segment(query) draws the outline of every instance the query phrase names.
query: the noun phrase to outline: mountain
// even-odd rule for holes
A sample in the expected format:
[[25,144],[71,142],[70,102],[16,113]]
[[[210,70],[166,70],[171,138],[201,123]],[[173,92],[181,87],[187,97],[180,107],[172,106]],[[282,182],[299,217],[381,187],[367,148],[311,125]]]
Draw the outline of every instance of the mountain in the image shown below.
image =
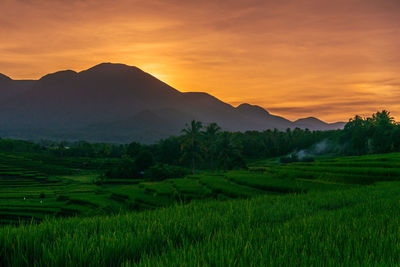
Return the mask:
[[339,129],[343,128],[346,123],[345,122],[327,123],[320,120],[314,117],[309,117],[307,118],[299,119],[293,122],[296,128],[297,127],[302,129],[317,130],[332,130]]
[[236,109],[242,112],[243,113],[248,113],[253,116],[255,115],[264,116],[270,116],[271,114],[267,111],[261,107],[256,105],[252,105],[247,103],[242,103],[244,104],[240,104]]
[[261,107],[248,104],[244,104],[234,107],[206,93],[198,92],[181,92],[138,68],[121,64],[103,63],[84,71],[76,72],[71,70],[61,71],[46,75],[35,81],[21,81],[13,80],[4,75],[0,75],[0,135],[28,139],[85,140],[94,141],[123,142],[138,141],[151,144],[159,139],[178,134],[185,124],[193,119],[199,120],[205,123],[217,122],[224,130],[235,131],[278,129],[283,130],[296,127],[323,130],[342,127],[342,125],[331,125],[318,120],[305,119],[292,122],[282,117],[273,115]]
[[246,116],[248,120],[253,120],[252,124],[255,125],[257,122],[259,126],[254,129],[256,130],[272,129],[276,128],[282,130],[289,128],[293,128],[292,122],[282,117],[271,114],[260,106],[245,103],[240,105],[236,108],[240,113]]
[[13,80],[7,76],[3,74],[0,73],[0,101],[3,100],[2,102],[6,101],[12,97],[16,96],[24,92],[30,88],[32,87],[34,81],[27,80],[23,80],[17,81]]
[[5,75],[0,73],[0,82],[7,81],[11,81],[12,79]]

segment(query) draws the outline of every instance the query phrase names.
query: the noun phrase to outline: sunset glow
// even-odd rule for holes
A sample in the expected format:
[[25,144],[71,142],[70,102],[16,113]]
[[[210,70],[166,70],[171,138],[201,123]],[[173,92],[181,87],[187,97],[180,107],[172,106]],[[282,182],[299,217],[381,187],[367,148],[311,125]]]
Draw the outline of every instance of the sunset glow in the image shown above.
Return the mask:
[[396,118],[400,118],[400,0],[345,0],[333,2],[316,0],[310,1],[183,1],[73,0],[69,1],[19,0],[0,0],[0,72],[14,79],[36,79],[48,73],[64,69],[83,70],[102,62],[116,62],[136,66],[140,68],[181,91],[205,91],[235,106],[244,102],[260,105],[272,113],[291,119],[314,116],[329,122],[346,120],[355,114],[367,116],[380,109],[389,109]]

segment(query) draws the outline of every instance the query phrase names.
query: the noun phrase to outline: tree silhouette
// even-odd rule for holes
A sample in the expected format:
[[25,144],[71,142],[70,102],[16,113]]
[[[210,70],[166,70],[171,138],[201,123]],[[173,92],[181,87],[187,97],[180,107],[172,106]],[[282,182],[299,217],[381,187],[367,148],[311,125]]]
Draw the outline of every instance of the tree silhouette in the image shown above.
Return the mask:
[[186,128],[182,130],[182,133],[184,133],[185,137],[184,141],[181,146],[181,150],[185,153],[183,153],[183,157],[185,158],[189,156],[191,157],[191,158],[192,171],[194,175],[196,171],[196,160],[200,158],[201,158],[201,130],[203,127],[202,123],[199,121],[192,120],[190,124],[191,125],[186,124]]
[[383,111],[373,114],[371,122],[374,128],[372,135],[372,140],[374,148],[374,153],[382,153],[389,152],[393,150],[393,142],[394,126],[395,128],[394,122],[394,118],[389,114],[391,113],[385,110],[381,110]]
[[217,139],[218,133],[220,132],[221,128],[215,123],[211,123],[206,127],[206,131],[204,133],[206,140],[206,147],[207,155],[209,159],[209,166],[211,170],[214,170],[215,166],[214,162],[217,151],[216,141]]
[[231,162],[240,157],[240,151],[238,145],[233,139],[233,137],[231,133],[227,132],[224,132],[219,135],[219,137],[217,146],[218,150],[218,157],[222,166],[224,171],[228,169],[230,162]]
[[357,115],[346,124],[344,130],[343,140],[349,140],[351,145],[352,150],[349,152],[354,154],[377,153],[385,153],[395,151],[399,143],[400,145],[399,127],[395,122],[389,111],[383,110],[375,113],[369,118],[364,119]]
[[362,154],[366,153],[367,147],[368,134],[367,133],[368,124],[369,122],[358,115],[357,115],[353,118],[351,118],[344,128],[344,136],[343,140],[345,141],[346,139],[350,141],[352,146],[352,149],[355,154]]

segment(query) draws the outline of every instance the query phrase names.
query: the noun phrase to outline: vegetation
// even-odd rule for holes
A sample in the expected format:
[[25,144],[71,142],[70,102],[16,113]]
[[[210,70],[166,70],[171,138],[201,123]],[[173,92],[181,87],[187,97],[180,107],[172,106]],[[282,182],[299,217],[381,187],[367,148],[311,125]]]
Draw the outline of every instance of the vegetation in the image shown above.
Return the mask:
[[342,131],[315,132],[297,129],[284,132],[274,131],[238,133],[222,132],[215,123],[203,128],[201,123],[193,121],[185,129],[182,136],[171,137],[153,145],[127,144],[56,143],[48,141],[37,143],[13,140],[0,140],[0,224],[0,266],[37,266],[81,265],[86,266],[162,266],[237,265],[254,266],[285,265],[376,265],[391,266],[400,264],[398,224],[400,181],[399,125],[393,121],[388,112],[382,111],[365,120],[355,116]]
[[145,177],[151,180],[162,180],[170,178],[182,178],[189,174],[191,172],[186,168],[178,166],[173,166],[165,164],[156,164],[148,169],[148,170]]
[[398,196],[400,191],[398,182],[336,191],[283,196],[265,195],[247,200],[238,200],[222,202],[213,201],[204,203],[198,202],[183,206],[179,205],[164,209],[105,217],[96,217],[81,219],[49,219],[38,225],[32,224],[16,227],[7,226],[0,229],[0,257],[2,265],[26,266],[32,264],[43,266],[77,265],[82,266],[206,266],[236,266],[316,265],[333,266],[342,265],[351,266],[358,265],[367,266],[376,265],[391,266],[400,264],[400,251],[397,245],[400,241],[398,233],[399,217],[393,215],[399,213]]
[[345,127],[341,138],[342,143],[348,142],[349,146],[345,152],[357,155],[379,153],[384,153],[396,151],[400,151],[400,125],[394,121],[393,117],[390,116],[390,112],[383,110],[372,115],[372,117],[363,119],[359,116],[356,116],[347,123]]
[[399,179],[400,153],[319,159],[314,162],[302,162],[286,164],[279,164],[279,160],[273,159],[249,162],[249,170],[234,170],[226,172],[204,172],[189,176],[190,170],[179,167],[155,165],[142,177],[136,177],[116,179],[103,179],[101,166],[118,166],[120,163],[114,159],[103,159],[73,158],[51,159],[36,153],[0,153],[0,222],[4,224],[16,224],[33,219],[38,222],[47,217],[83,216],[104,215],[168,206],[174,203],[187,202],[192,200],[246,198],[262,194],[275,195],[335,190],[383,181],[395,181]]

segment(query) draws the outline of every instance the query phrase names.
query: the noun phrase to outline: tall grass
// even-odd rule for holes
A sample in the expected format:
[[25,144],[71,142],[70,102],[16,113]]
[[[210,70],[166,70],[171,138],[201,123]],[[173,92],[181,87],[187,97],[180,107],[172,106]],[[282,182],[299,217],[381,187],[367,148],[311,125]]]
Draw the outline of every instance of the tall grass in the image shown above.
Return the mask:
[[220,202],[216,201],[196,202],[184,206],[179,205],[152,211],[105,217],[59,219],[49,219],[38,225],[22,225],[18,227],[7,226],[0,229],[0,265],[27,266],[115,266],[123,265],[154,266],[289,266],[297,265],[310,266],[368,266],[372,265],[391,266],[400,264],[399,202],[400,184],[396,182],[324,193],[320,192],[296,195],[273,196],[265,195],[254,198]]

